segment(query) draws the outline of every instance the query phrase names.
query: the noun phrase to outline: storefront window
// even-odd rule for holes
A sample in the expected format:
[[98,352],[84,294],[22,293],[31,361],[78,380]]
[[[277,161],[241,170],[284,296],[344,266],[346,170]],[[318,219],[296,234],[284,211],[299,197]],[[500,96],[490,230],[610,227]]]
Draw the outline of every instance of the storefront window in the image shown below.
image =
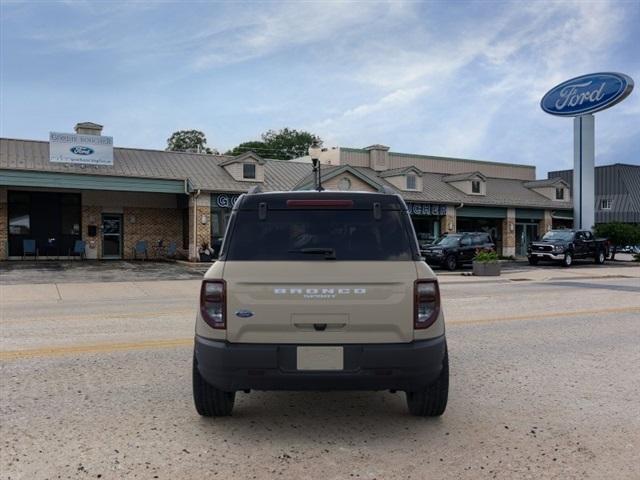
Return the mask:
[[76,240],[80,239],[81,233],[81,195],[76,193],[65,193],[46,191],[9,191],[8,196],[8,205],[9,233],[8,237],[9,251],[9,256],[19,256],[23,254],[24,240],[34,240],[41,256],[59,256],[66,253],[73,248]]
[[73,194],[68,195],[62,194],[60,195],[61,211],[61,235],[80,235],[80,219],[81,215],[80,202],[80,196]]
[[16,235],[28,235],[30,232],[30,198],[28,194],[13,192],[9,196],[9,233]]

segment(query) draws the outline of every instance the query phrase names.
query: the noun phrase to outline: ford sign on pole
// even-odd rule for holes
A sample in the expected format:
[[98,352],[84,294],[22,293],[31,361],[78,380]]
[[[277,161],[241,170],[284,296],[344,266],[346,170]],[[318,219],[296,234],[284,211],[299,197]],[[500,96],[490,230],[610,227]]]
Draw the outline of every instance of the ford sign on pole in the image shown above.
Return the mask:
[[602,72],[580,76],[566,81],[549,90],[541,100],[540,105],[545,112],[557,116],[574,117],[574,158],[573,181],[574,229],[591,229],[595,222],[594,168],[595,162],[594,132],[595,124],[593,113],[606,109],[620,102],[630,94],[634,86],[634,81],[628,76],[620,73]]
[[113,138],[105,136],[73,134],[51,132],[49,144],[49,161],[55,163],[105,165],[109,166],[113,165]]
[[560,84],[549,91],[541,100],[541,108],[549,114],[561,116],[575,116],[593,113],[610,107],[621,101],[631,93],[634,85],[633,80],[626,75],[618,73],[595,73],[574,78]]

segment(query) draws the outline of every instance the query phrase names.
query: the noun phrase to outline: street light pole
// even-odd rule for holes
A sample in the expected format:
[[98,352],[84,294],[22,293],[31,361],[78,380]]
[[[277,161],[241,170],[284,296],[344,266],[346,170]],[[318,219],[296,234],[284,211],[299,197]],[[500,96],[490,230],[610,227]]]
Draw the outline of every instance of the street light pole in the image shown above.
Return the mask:
[[321,164],[319,158],[321,152],[321,148],[319,142],[315,139],[312,144],[309,148],[309,154],[312,160],[315,188],[318,192],[324,191],[321,181]]

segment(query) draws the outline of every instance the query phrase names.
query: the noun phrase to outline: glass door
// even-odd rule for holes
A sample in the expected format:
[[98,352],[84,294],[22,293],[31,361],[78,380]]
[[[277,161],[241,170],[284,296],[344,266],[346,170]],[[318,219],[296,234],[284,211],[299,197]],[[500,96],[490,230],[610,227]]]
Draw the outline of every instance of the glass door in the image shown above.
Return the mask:
[[537,240],[538,236],[538,224],[532,223],[531,224],[517,223],[516,226],[516,255],[521,257],[527,255],[527,249],[530,242]]
[[102,258],[107,259],[118,259],[122,258],[122,214],[102,214]]

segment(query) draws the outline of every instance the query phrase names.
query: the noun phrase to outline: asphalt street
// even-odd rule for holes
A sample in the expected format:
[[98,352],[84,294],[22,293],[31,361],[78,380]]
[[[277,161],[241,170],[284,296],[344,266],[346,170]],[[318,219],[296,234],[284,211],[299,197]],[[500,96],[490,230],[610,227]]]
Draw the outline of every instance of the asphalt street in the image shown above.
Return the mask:
[[191,367],[193,320],[198,292],[198,280],[140,282],[131,287],[95,282],[74,296],[61,285],[28,293],[26,285],[5,289],[1,305],[0,392],[1,438],[0,479],[111,478],[321,478],[325,479],[450,478],[480,478],[637,479],[640,475],[640,276],[635,269],[625,269],[625,276],[616,271],[610,278],[566,277],[496,279],[492,282],[443,276],[441,287],[446,317],[452,376],[449,407],[440,419],[420,419],[408,415],[402,393],[374,392],[324,392],[320,393],[258,392],[238,395],[233,418],[201,419],[193,409],[191,394]]

